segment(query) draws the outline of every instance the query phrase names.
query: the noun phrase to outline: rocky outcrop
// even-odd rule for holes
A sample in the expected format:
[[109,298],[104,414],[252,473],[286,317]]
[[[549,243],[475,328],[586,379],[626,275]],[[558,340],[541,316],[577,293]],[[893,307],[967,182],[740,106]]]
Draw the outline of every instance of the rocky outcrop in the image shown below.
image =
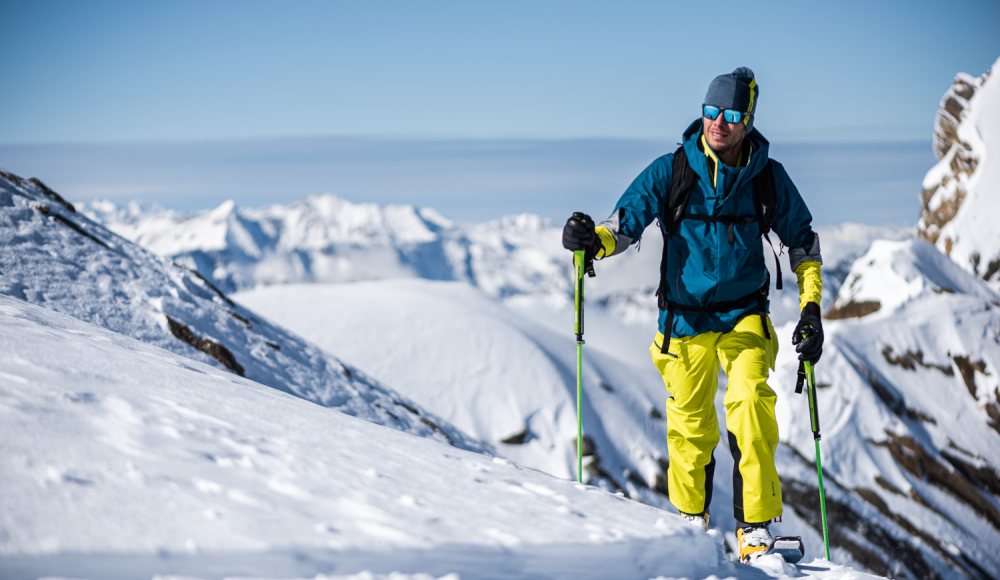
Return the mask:
[[[942,228],[954,218],[966,197],[968,190],[968,183],[979,162],[979,156],[968,142],[962,140],[958,129],[968,113],[971,100],[990,75],[988,71],[980,77],[973,77],[965,73],[959,73],[941,101],[935,120],[933,147],[935,156],[946,165],[943,171],[929,173],[920,196],[922,208],[917,228],[918,235],[932,243],[938,243]],[[944,239],[944,251],[950,253],[952,243]]]

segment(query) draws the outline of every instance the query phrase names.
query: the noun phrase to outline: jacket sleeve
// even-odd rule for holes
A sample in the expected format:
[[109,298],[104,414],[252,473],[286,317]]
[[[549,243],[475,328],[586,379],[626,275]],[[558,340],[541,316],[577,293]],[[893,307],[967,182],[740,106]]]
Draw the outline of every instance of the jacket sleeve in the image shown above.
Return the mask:
[[597,232],[603,245],[603,254],[599,253],[599,257],[621,254],[633,243],[639,240],[644,230],[660,213],[660,200],[671,180],[673,157],[673,152],[655,160],[633,181],[620,198],[611,216],[598,225]]
[[777,199],[772,227],[783,244],[789,248],[789,259],[792,270],[796,273],[800,294],[800,310],[810,301],[820,305],[822,293],[821,265],[822,265],[819,237],[811,228],[812,217],[803,199],[780,163],[772,159],[775,186]]

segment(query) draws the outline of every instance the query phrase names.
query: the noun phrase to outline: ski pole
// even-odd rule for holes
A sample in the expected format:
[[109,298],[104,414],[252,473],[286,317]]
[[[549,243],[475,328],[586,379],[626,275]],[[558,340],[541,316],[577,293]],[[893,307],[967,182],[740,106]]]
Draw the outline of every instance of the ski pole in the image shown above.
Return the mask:
[[584,327],[584,291],[585,251],[574,251],[575,281],[575,328],[577,351],[577,417],[578,421],[577,438],[577,475],[578,482],[582,483],[582,449],[583,445],[582,438],[582,347],[585,343],[583,339]]
[[[577,476],[578,482],[582,483],[582,454],[583,442],[582,419],[582,347],[585,343],[583,339],[584,329],[584,273],[594,278],[593,261],[586,259],[586,252],[578,249],[574,254],[575,280],[575,328],[577,351],[577,417],[578,421],[577,430]],[[583,217],[583,214],[574,213],[573,218],[579,219]]]
[[801,361],[800,365],[796,393],[801,393],[803,378],[805,379],[809,404],[811,427],[814,438],[821,513],[826,559],[830,561],[829,537],[821,461],[820,444],[821,439],[815,381],[814,367],[810,361]]

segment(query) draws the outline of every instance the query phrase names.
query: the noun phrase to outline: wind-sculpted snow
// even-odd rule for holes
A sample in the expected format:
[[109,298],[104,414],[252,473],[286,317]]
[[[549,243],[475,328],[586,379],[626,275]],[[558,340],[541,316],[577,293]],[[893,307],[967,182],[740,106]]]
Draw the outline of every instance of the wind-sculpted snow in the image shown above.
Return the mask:
[[633,580],[718,577],[748,580],[766,577],[866,580],[873,577],[818,560],[795,571],[769,557],[767,572],[728,562],[716,535],[707,534],[678,517],[588,486],[548,476],[501,459],[459,450],[344,415],[134,339],[7,296],[0,296],[0,349],[5,355],[0,377],[0,489],[0,577],[9,580],[62,577],[119,580],[138,578],[298,578],[347,580],[475,580],[535,578],[542,580]]
[[486,451],[482,445],[361,372],[289,332],[270,323],[232,301],[195,271],[167,261],[116,235],[60,202],[39,182],[29,182],[7,173],[0,175],[0,293],[73,316],[195,360],[214,365],[263,384],[370,421],[475,450]]
[[[822,457],[834,544],[873,571],[890,575],[907,574],[917,578],[1000,577],[1000,558],[995,549],[1000,543],[1000,303],[1000,297],[983,282],[957,266],[926,241],[912,240],[905,242],[877,241],[867,254],[855,261],[833,310],[848,311],[850,304],[875,304],[870,314],[827,321],[824,354],[816,368],[822,431]],[[795,449],[796,462],[779,467],[789,499],[815,493],[814,448],[809,424],[806,396],[794,394],[796,362],[792,349],[782,349],[771,385],[779,392],[777,411],[782,441]],[[805,502],[792,502],[795,512],[818,528],[820,515]],[[791,323],[780,330],[782,344],[787,344],[792,328]]]

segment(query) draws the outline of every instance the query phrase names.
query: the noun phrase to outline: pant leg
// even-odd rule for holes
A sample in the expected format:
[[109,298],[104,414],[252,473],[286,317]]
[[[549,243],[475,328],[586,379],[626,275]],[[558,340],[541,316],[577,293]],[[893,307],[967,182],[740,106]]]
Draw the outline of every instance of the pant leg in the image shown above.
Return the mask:
[[776,357],[778,346],[773,327],[768,323],[771,339],[764,339],[760,318],[753,314],[742,319],[732,331],[723,335],[718,342],[718,354],[723,368],[729,378],[725,400],[727,428],[731,452],[734,458],[733,489],[735,519],[749,523],[761,523],[780,516],[782,512],[781,488],[774,462],[774,456],[778,443],[778,429],[774,411],[776,395],[766,382]]
[[670,395],[666,405],[669,461],[668,478],[669,500],[682,512],[696,514],[708,509],[711,498],[715,462],[712,454],[719,441],[720,434],[714,399],[718,386],[719,363],[716,352],[716,343],[719,333],[709,333],[681,339],[672,339],[669,348],[670,355],[661,353],[659,348],[664,336],[658,332],[650,350],[654,363],[661,374]]

